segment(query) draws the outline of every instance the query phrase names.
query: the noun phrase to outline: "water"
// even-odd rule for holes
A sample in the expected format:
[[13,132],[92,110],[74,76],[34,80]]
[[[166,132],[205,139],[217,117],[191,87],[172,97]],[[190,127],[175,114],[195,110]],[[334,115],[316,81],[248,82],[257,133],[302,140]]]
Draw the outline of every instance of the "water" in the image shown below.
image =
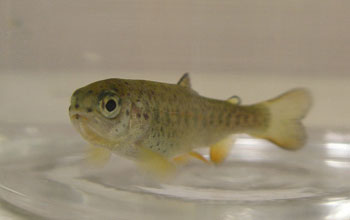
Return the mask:
[[69,125],[45,125],[25,126],[7,125],[0,128],[0,196],[2,201],[12,206],[11,211],[26,213],[23,215],[42,217],[46,219],[203,219],[221,219],[225,220],[238,219],[350,219],[350,135],[343,131],[329,131],[310,129],[310,141],[304,149],[294,152],[282,150],[263,140],[253,139],[247,136],[239,136],[230,156],[224,164],[218,167],[210,166],[199,161],[192,161],[187,165],[179,169],[177,176],[169,182],[159,182],[140,172],[132,162],[116,156],[104,167],[92,167],[84,161],[86,144]]

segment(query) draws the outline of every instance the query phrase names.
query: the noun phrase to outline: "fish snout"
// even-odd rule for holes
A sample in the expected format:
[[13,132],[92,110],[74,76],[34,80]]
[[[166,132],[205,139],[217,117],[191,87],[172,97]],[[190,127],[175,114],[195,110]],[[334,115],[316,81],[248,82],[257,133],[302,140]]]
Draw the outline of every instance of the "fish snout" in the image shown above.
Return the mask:
[[70,118],[71,120],[82,121],[87,121],[88,119],[89,118],[82,113],[77,111],[70,110],[69,113]]
[[[88,115],[92,113],[93,111],[93,106],[90,100],[90,99],[82,97],[80,93],[75,92],[72,96],[71,101],[69,108],[69,115],[71,116],[75,114],[79,114],[75,116],[75,117],[79,118],[79,115]],[[80,96],[78,95],[79,93],[80,95]]]

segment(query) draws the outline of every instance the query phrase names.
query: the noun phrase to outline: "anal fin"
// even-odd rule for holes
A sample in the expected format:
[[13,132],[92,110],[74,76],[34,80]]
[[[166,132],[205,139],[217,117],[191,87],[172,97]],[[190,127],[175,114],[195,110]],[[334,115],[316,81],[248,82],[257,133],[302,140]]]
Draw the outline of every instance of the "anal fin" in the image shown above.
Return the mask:
[[222,140],[215,144],[210,147],[210,158],[213,163],[218,164],[222,163],[226,158],[230,152],[232,145],[234,141],[235,140],[233,135],[230,135],[230,136]]

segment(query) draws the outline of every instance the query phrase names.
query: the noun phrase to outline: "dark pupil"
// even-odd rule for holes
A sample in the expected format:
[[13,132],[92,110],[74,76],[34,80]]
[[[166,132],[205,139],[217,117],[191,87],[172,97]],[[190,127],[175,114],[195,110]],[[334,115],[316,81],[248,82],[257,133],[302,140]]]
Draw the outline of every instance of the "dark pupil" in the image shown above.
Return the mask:
[[106,104],[105,106],[108,111],[111,112],[114,110],[115,110],[116,106],[116,102],[113,100],[109,100]]

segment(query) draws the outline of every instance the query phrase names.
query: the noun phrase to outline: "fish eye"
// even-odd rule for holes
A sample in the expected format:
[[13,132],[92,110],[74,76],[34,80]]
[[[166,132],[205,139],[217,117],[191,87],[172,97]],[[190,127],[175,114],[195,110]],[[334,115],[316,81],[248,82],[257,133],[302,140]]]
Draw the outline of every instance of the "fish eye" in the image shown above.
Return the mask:
[[118,97],[111,95],[109,95],[105,97],[100,101],[100,111],[102,114],[103,115],[108,118],[113,118],[117,116],[120,110],[120,100]]
[[110,112],[113,112],[111,111],[115,110],[116,106],[116,102],[112,99],[108,100],[108,101],[105,106],[106,110]]

